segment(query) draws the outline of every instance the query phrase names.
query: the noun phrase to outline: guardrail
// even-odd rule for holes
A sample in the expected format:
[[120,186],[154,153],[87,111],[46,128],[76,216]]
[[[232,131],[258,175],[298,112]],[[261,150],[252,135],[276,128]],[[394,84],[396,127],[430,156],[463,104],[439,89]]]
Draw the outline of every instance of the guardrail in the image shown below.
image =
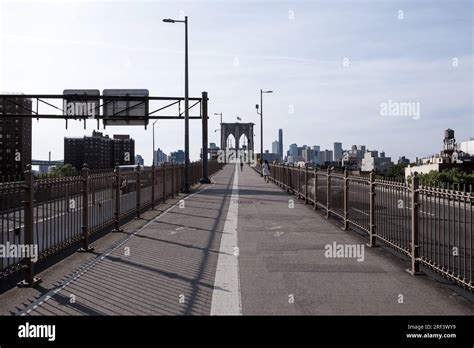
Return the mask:
[[[32,171],[25,171],[25,181],[20,181],[0,183],[0,244],[5,252],[10,247],[19,249],[30,244],[37,247],[38,260],[41,261],[60,251],[80,242],[82,251],[90,250],[89,241],[90,236],[109,228],[119,232],[123,221],[133,216],[140,218],[141,213],[174,196],[184,189],[184,165],[166,165],[126,171],[118,167],[114,169],[92,171],[84,166],[79,176],[34,179]],[[21,270],[25,271],[25,285],[34,284],[34,260],[30,257],[10,256],[0,255],[0,280]],[[197,184],[202,177],[202,162],[192,162],[191,167],[190,185]],[[222,168],[223,164],[212,161],[208,161],[209,176]]]
[[[473,217],[474,203],[472,186],[449,185],[434,187],[420,185],[419,177],[413,176],[411,185],[404,181],[377,177],[372,173],[365,175],[350,175],[347,171],[323,170],[308,166],[300,168],[292,165],[270,164],[270,180],[281,188],[313,205],[315,209],[321,209],[326,212],[326,217],[336,216],[342,223],[345,230],[352,226],[367,233],[369,247],[376,246],[378,240],[411,258],[410,274],[420,274],[420,265],[426,266],[471,291],[474,291],[472,258],[473,244]],[[256,171],[261,172],[258,165]]]

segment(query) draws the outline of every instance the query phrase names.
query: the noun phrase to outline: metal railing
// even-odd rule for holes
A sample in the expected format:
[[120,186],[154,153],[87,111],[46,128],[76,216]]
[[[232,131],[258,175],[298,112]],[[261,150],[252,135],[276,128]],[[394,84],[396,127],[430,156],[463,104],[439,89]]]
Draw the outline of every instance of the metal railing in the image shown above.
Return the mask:
[[[141,213],[177,195],[184,187],[184,165],[167,164],[126,171],[121,169],[92,171],[85,167],[78,176],[46,178],[35,179],[31,170],[25,171],[25,180],[0,183],[0,245],[5,249],[11,246],[19,249],[24,245],[36,245],[39,261],[80,242],[82,246],[81,250],[90,250],[89,241],[90,236],[109,228],[119,232],[122,222],[134,216],[140,218]],[[34,262],[31,257],[0,257],[0,280],[24,269],[26,284],[34,283]],[[192,162],[191,167],[190,185],[197,184],[202,177],[202,162]],[[209,175],[221,169],[223,164],[210,160],[208,164]]]
[[[314,205],[314,209],[322,209],[328,218],[333,215],[341,221],[344,229],[354,227],[366,232],[369,240],[368,246],[376,246],[378,240],[411,258],[410,274],[420,273],[420,265],[426,266],[471,291],[474,289],[472,256],[473,244],[473,217],[474,203],[472,186],[463,185],[462,191],[460,185],[447,185],[437,187],[421,186],[419,177],[414,176],[411,183],[391,178],[377,178],[373,172],[367,175],[352,175],[345,171],[338,171],[329,168],[324,170],[311,167],[299,167],[291,165],[270,164],[270,180],[288,192]],[[260,172],[258,165],[255,169]]]

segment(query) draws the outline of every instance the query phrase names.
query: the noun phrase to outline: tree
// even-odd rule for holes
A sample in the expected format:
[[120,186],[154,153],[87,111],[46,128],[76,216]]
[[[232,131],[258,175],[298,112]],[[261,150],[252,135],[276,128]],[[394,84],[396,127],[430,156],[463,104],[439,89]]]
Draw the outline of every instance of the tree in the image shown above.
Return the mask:
[[48,176],[57,177],[61,177],[74,176],[78,175],[78,172],[75,167],[74,167],[70,164],[64,164],[66,165],[61,165],[53,167],[48,174]]
[[431,171],[428,173],[419,175],[420,179],[420,184],[428,186],[434,186],[440,184],[446,184],[469,185],[474,185],[474,174],[471,174],[464,172],[459,168],[452,168],[447,170],[439,172],[435,171]]
[[391,177],[404,177],[405,173],[405,167],[408,166],[404,163],[398,163],[400,164],[396,164],[388,169],[386,173],[386,176]]

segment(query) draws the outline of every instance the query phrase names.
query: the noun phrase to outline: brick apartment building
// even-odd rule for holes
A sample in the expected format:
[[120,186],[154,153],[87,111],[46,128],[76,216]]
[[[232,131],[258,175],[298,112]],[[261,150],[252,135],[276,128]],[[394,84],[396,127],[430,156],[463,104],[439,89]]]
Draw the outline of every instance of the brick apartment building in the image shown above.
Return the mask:
[[82,168],[85,162],[89,169],[100,169],[113,168],[117,163],[120,165],[134,164],[135,150],[135,146],[134,139],[131,139],[129,135],[114,135],[112,140],[108,135],[104,135],[100,132],[93,131],[92,136],[85,136],[82,138],[64,138],[64,164],[70,164],[78,170]]
[[[31,164],[32,134],[32,122],[31,118],[26,118],[14,117],[14,115],[24,115],[31,114],[32,100],[25,98],[9,98],[9,101],[4,100],[0,102],[0,177],[17,176],[22,178],[26,169],[27,164]],[[12,115],[11,117],[4,115]]]

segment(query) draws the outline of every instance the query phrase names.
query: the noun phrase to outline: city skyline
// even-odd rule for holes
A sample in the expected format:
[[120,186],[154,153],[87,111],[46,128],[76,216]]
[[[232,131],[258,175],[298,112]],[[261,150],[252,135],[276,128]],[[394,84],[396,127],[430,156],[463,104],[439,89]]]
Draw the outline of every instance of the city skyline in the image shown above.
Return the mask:
[[[287,152],[291,149],[291,145],[295,144],[299,147],[307,146],[311,148],[315,146],[319,147],[321,149],[334,151],[335,144],[341,144],[343,153],[350,150],[351,146],[363,146],[369,151],[368,149],[371,149],[387,153],[384,147],[378,148],[371,147],[366,145],[363,141],[356,143],[343,145],[346,144],[341,140],[337,140],[332,143],[333,144],[328,146],[324,146],[319,143],[303,143],[299,144],[295,141],[287,141],[289,145],[287,145],[286,150],[283,146],[283,157],[285,157]],[[438,145],[439,146],[430,153],[422,154],[411,158],[404,154],[401,154],[395,157],[391,156],[394,160],[399,158],[403,158],[407,157],[414,162],[416,158],[420,158],[432,156],[437,154],[442,143],[442,136],[444,131],[444,129],[440,132]],[[455,138],[459,143],[469,141],[473,141],[474,137],[471,137],[464,139]],[[273,143],[279,141],[277,140],[272,141],[271,154],[274,149]],[[270,149],[264,149],[264,151],[270,151]],[[457,129],[454,129],[456,132],[457,134]]]
[[[332,144],[335,139],[346,144],[364,143],[369,148],[383,149],[394,158],[404,155],[411,158],[429,155],[438,149],[439,135],[446,128],[456,129],[459,141],[473,137],[472,70],[472,3],[462,1],[447,3],[429,2],[432,6],[410,2],[401,4],[391,3],[359,2],[357,6],[343,2],[271,2],[271,7],[250,0],[244,4],[206,2],[201,4],[134,1],[123,2],[75,1],[69,8],[55,1],[1,1],[0,61],[0,91],[35,93],[59,93],[66,88],[148,88],[151,95],[182,95],[183,41],[181,29],[161,23],[160,18],[188,15],[190,19],[190,96],[199,96],[205,89],[209,94],[209,115],[222,111],[224,123],[241,116],[243,122],[256,122],[255,141],[259,143],[259,118],[254,109],[260,87],[275,90],[265,101],[264,148],[269,150],[279,128],[284,128],[287,144],[296,139],[302,143]],[[53,150],[53,158],[63,158],[62,151],[51,146],[65,137],[83,136],[95,129],[92,121],[85,131],[79,122],[70,122],[68,130],[58,121],[33,122],[33,158],[43,159]],[[166,121],[156,127],[156,142],[167,153],[183,147],[183,124],[179,121]],[[145,132],[142,127],[112,127],[105,130],[104,134],[126,132],[136,139],[137,152],[143,154],[146,163],[151,163],[152,151],[151,127]],[[392,106],[396,103],[416,103],[417,115],[384,114],[382,103]],[[190,121],[191,160],[199,159],[200,122]],[[209,142],[219,143],[219,135],[212,130],[219,128],[219,117],[209,116]],[[137,23],[139,17],[141,26],[130,25],[123,31],[120,23]],[[236,26],[235,21],[245,20],[246,26]],[[98,24],[94,16],[106,18]],[[250,30],[259,35],[243,35]],[[80,20],[69,17],[73,11]],[[219,51],[213,45],[219,43]]]

